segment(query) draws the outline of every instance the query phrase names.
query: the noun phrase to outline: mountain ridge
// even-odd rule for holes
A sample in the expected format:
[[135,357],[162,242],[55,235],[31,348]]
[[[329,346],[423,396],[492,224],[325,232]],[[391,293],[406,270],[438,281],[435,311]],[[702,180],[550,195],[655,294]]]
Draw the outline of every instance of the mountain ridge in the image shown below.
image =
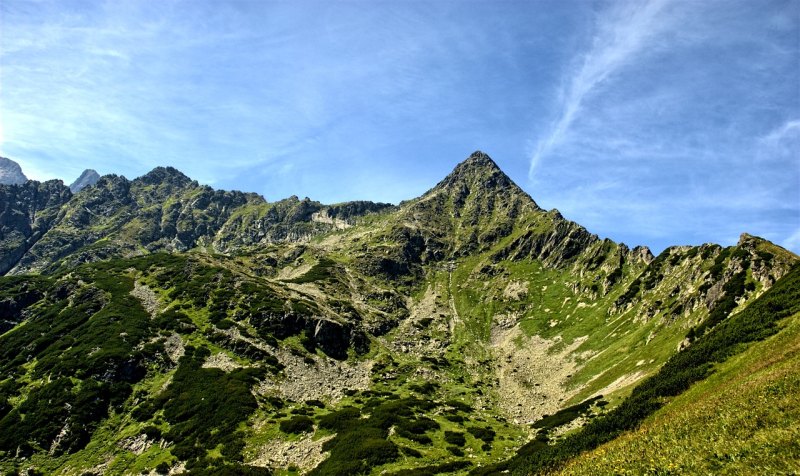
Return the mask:
[[[555,444],[565,435],[626,402],[634,387],[683,350],[703,341],[789,274],[800,258],[761,238],[743,234],[736,246],[673,246],[654,256],[649,250],[599,238],[554,210],[544,211],[487,156],[478,150],[422,196],[397,205],[355,202],[328,205],[294,196],[273,203],[254,193],[217,190],[199,184],[172,167],[158,167],[136,180],[108,174],[75,195],[60,181],[0,187],[0,238],[5,276],[0,279],[0,368],[10,377],[0,383],[0,469],[14,469],[26,458],[50,472],[141,473],[162,464],[191,473],[260,471],[281,474],[358,474],[413,470],[465,474],[471,467],[499,463],[537,439]],[[6,429],[25,426],[30,437]],[[231,391],[213,392],[218,384]]]
[[[522,197],[524,202],[529,200],[534,210],[544,212],[530,195],[522,189],[500,169],[490,156],[481,151],[475,151],[463,161],[457,164],[451,172],[433,187],[417,198],[403,201],[400,206],[428,199],[435,195],[444,194],[451,195],[450,199],[458,205],[473,192],[477,194],[492,193],[505,190],[509,195]],[[199,184],[174,167],[168,166],[157,166],[147,173],[132,180],[113,174],[98,176],[97,180],[104,178],[113,182],[121,181],[127,185],[116,185],[128,189],[128,183],[155,186],[160,190],[152,199],[164,199],[176,190],[190,186],[201,187],[217,192],[246,196],[248,200],[263,201],[263,203],[283,203],[299,199],[291,197],[273,202],[269,202],[260,195],[253,192],[229,191],[214,189]],[[314,201],[315,206],[334,210],[343,208],[352,208],[352,204],[361,203],[368,208],[387,209],[395,205],[379,203],[377,207],[369,205],[377,202],[363,201],[324,205]],[[645,259],[649,251],[647,246],[637,245],[633,248]],[[555,220],[566,220],[556,208],[547,212]],[[95,171],[87,168],[69,188],[76,186],[82,177]],[[91,186],[98,183],[92,178]],[[78,192],[71,189],[73,194]]]

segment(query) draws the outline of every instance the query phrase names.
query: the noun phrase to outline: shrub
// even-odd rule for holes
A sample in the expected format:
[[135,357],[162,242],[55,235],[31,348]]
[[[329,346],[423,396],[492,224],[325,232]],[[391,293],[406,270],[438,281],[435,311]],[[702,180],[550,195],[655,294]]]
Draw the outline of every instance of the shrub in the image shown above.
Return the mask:
[[163,462],[156,466],[155,470],[157,474],[164,475],[169,474],[171,467],[168,463],[164,462]]
[[216,322],[216,326],[218,329],[225,330],[229,329],[235,326],[234,322],[228,319],[224,318]]
[[288,282],[299,284],[310,283],[318,281],[328,280],[332,278],[336,263],[328,258],[322,258],[317,262],[304,274],[296,278],[289,280]]
[[205,348],[194,348],[187,345],[171,384],[153,403],[153,409],[163,409],[165,418],[170,424],[170,431],[163,436],[176,444],[172,451],[175,456],[183,460],[192,460],[205,456],[206,452],[221,444],[230,447],[226,451],[230,457],[230,448],[238,447],[238,441],[242,436],[236,429],[239,423],[247,418],[258,405],[249,389],[259,376],[257,369],[237,369],[227,373],[219,369],[209,368],[202,368],[202,364],[210,352]]
[[480,427],[474,426],[469,428],[468,426],[467,431],[477,439],[484,441],[486,443],[490,443],[495,439],[496,433],[493,429],[486,427]]
[[465,445],[466,441],[463,433],[459,432],[449,431],[444,431],[444,440],[448,443],[452,445],[458,446],[460,447]]
[[282,420],[279,426],[281,431],[285,433],[291,433],[298,434],[308,432],[313,430],[313,420],[307,416],[301,415],[297,415],[287,420]]
[[407,457],[414,458],[421,458],[422,454],[418,451],[412,448],[406,447],[400,447],[400,450],[403,455]]
[[410,385],[409,389],[415,392],[419,393],[423,395],[431,395],[438,389],[438,385],[432,382],[427,382],[417,385]]
[[469,405],[457,400],[449,400],[445,402],[445,405],[452,407],[456,410],[462,412],[469,413],[472,411],[472,407]]
[[338,434],[335,438],[323,444],[323,451],[330,451],[331,455],[324,461],[310,472],[309,475],[328,475],[363,474],[373,467],[393,461],[399,457],[399,450],[395,444],[385,439],[388,433],[376,428],[368,426]]
[[345,407],[340,410],[336,411],[324,416],[319,419],[319,427],[322,428],[338,431],[344,431],[354,426],[360,418],[361,415],[359,410],[354,407]]
[[147,438],[152,440],[156,440],[161,438],[162,434],[161,430],[154,426],[150,425],[143,428],[142,433],[147,436]]
[[429,466],[411,469],[408,469],[390,473],[386,476],[431,476],[441,474],[451,474],[465,469],[471,466],[472,463],[465,461],[455,461],[433,466]]
[[365,406],[370,413],[369,418],[361,419],[358,409],[347,407],[320,418],[320,427],[337,430],[337,435],[323,445],[322,451],[330,451],[330,456],[308,474],[312,476],[323,475],[364,474],[371,468],[396,460],[401,452],[396,445],[387,439],[390,428],[394,426],[398,435],[411,438],[417,441],[431,441],[424,433],[429,430],[440,428],[437,422],[425,417],[417,417],[416,411],[432,409],[436,405],[432,402],[410,397],[385,402],[381,397],[393,395],[385,392],[363,392],[367,396],[373,396]]
[[552,429],[563,425],[572,421],[582,415],[587,413],[591,405],[602,398],[602,396],[596,396],[573,406],[567,407],[550,416],[545,416],[541,419],[533,424],[534,428]]
[[462,449],[456,446],[448,446],[447,448],[449,452],[455,456],[463,457],[464,453]]

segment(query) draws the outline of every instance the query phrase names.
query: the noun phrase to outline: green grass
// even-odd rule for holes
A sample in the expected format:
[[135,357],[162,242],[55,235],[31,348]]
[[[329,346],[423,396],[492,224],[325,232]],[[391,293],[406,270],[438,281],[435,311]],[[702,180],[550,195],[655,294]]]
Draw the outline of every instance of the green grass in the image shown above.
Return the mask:
[[640,383],[623,403],[608,413],[594,420],[581,430],[549,446],[536,441],[524,445],[517,455],[507,463],[479,470],[476,474],[489,474],[493,471],[508,469],[515,474],[537,473],[558,468],[570,459],[610,441],[627,431],[635,430],[648,417],[664,405],[670,398],[681,394],[713,373],[714,364],[724,362],[742,351],[752,342],[762,340],[779,332],[779,321],[800,311],[800,265],[796,267],[767,292],[740,313],[730,317],[698,340],[684,351],[674,355],[655,375]]
[[286,281],[291,283],[300,284],[313,283],[313,282],[329,280],[334,276],[333,272],[335,269],[336,263],[328,258],[321,258],[304,274],[296,278]]
[[593,474],[745,474],[757,471],[763,474],[793,474],[800,471],[800,393],[800,314],[796,314],[784,324],[780,332],[723,363],[716,365],[714,374],[677,397],[642,423],[641,427],[571,461],[558,474],[570,475]]

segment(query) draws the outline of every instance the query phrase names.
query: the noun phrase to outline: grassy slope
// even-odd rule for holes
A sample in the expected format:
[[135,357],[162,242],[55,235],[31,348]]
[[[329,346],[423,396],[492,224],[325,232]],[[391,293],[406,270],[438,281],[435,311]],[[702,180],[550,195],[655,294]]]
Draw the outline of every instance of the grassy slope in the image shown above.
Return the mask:
[[[571,286],[575,279],[572,270],[556,270],[547,268],[532,260],[504,262],[497,267],[505,271],[491,277],[479,275],[475,272],[487,262],[484,255],[464,260],[453,273],[451,290],[455,295],[455,304],[464,322],[466,331],[456,338],[456,350],[466,347],[479,358],[489,340],[491,325],[498,314],[518,315],[520,328],[528,335],[537,335],[562,342],[553,351],[580,338],[585,341],[574,351],[573,358],[579,362],[579,370],[570,378],[569,387],[581,389],[564,405],[577,403],[600,392],[608,395],[608,386],[618,389],[611,398],[615,401],[627,395],[636,381],[655,372],[674,352],[686,334],[690,322],[703,319],[709,313],[703,306],[676,318],[660,314],[643,322],[636,317],[642,308],[659,299],[669,304],[669,292],[682,280],[690,280],[693,265],[699,268],[709,264],[699,260],[698,264],[687,262],[672,270],[669,278],[650,291],[643,300],[624,312],[609,315],[608,310],[630,282],[642,270],[626,265],[621,284],[604,296],[594,296],[575,291]],[[502,291],[512,281],[524,283],[527,293],[519,300],[507,299]],[[627,384],[614,385],[615,380],[630,377]],[[690,282],[686,287],[697,284]]]
[[[515,474],[539,474],[560,469],[571,460],[578,458],[585,452],[592,452],[602,445],[610,443],[632,431],[636,431],[660,409],[687,391],[701,391],[692,389],[714,373],[714,368],[725,362],[734,366],[741,354],[756,343],[775,335],[800,312],[800,267],[796,267],[771,289],[741,312],[727,319],[700,338],[689,348],[673,356],[656,375],[639,384],[623,403],[602,417],[594,420],[582,429],[551,445],[536,441],[526,444],[512,460],[503,464],[476,470],[474,474],[495,474],[508,468]],[[760,455],[772,465],[795,464],[797,451],[784,447],[776,450],[774,459],[765,454]],[[727,440],[725,436],[714,436],[714,424],[701,424],[696,427],[689,425],[684,437],[708,432],[704,436],[712,441]],[[781,427],[764,418],[756,420],[758,424],[771,428]],[[725,414],[713,405],[709,413],[713,419]],[[607,468],[612,474],[620,473],[629,468],[623,466]],[[650,474],[669,474],[669,468],[654,468]],[[597,470],[591,464],[586,467],[587,474],[596,474]],[[777,421],[792,421],[795,415],[786,415],[789,419]],[[754,403],[745,397],[746,406]],[[633,459],[637,461],[641,456],[639,452]],[[720,423],[720,429],[728,424]],[[748,428],[740,423],[739,428]],[[737,458],[724,457],[732,461]],[[774,357],[777,352],[770,351]]]
[[800,367],[800,313],[786,320],[780,333],[754,345],[744,352],[717,366],[715,373],[672,401],[645,421],[640,428],[577,458],[558,473],[567,475],[584,474],[795,474],[800,471]]

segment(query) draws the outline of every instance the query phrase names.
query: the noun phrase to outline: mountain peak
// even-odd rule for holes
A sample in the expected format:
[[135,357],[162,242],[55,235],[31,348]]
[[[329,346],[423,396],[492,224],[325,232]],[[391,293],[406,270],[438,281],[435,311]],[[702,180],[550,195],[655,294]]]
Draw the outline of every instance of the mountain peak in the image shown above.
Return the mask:
[[457,165],[450,174],[443,179],[434,189],[448,188],[458,185],[467,185],[474,189],[477,184],[482,187],[499,188],[510,186],[516,186],[511,180],[488,155],[480,151],[475,151],[468,158]]
[[494,168],[495,169],[500,170],[497,165],[489,155],[479,150],[473,152],[470,156],[459,165],[465,166]]
[[168,166],[164,167],[160,166],[155,168],[146,174],[136,179],[135,181],[148,185],[154,185],[167,184],[182,187],[192,183],[192,179],[173,167]]
[[7,185],[16,185],[24,183],[28,180],[24,174],[19,164],[12,160],[0,156],[0,184]]
[[493,174],[497,173],[505,175],[498,165],[493,160],[489,155],[479,150],[474,152],[466,159],[457,165],[450,175],[467,173],[469,172],[474,173],[478,172],[483,173]]
[[481,151],[475,151],[468,158],[457,165],[451,173],[426,194],[441,192],[455,195],[459,197],[459,201],[471,194],[478,194],[482,195],[499,193],[505,195],[520,195],[533,202],[529,195],[525,192],[505,174],[489,155]]
[[99,179],[100,179],[100,175],[96,171],[92,169],[85,169],[82,173],[69,187],[71,192],[74,194],[89,186],[96,184]]

